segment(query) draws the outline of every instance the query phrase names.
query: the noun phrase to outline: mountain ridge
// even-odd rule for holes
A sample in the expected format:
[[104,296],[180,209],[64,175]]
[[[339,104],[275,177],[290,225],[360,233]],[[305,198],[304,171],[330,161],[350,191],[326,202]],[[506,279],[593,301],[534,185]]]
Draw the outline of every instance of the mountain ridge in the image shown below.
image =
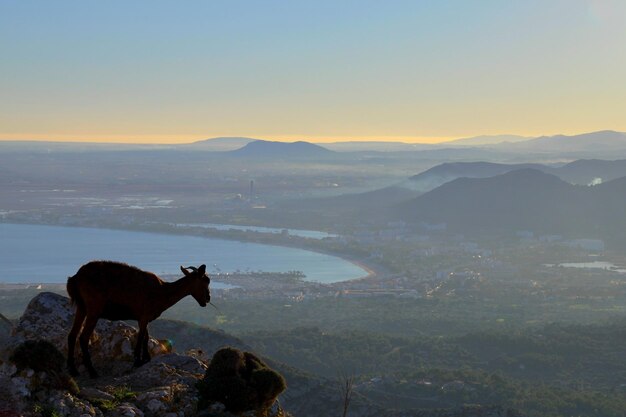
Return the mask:
[[398,212],[401,218],[411,221],[445,222],[451,230],[465,232],[511,233],[517,230],[528,230],[552,234],[588,235],[597,236],[602,226],[601,222],[587,222],[588,213],[601,209],[601,202],[596,201],[595,190],[591,187],[570,184],[553,175],[531,168],[525,168],[486,178],[458,178],[405,203],[398,206]]
[[534,139],[534,137],[508,134],[503,134],[501,135],[482,135],[471,137],[457,139],[442,143],[448,145],[477,146],[482,146],[493,145],[503,143],[516,143]]
[[235,150],[249,143],[260,139],[245,137],[216,137],[197,141],[187,144],[178,145],[179,147],[216,151],[226,151]]
[[241,148],[228,152],[229,156],[256,158],[296,158],[303,159],[323,157],[328,157],[336,154],[335,152],[318,145],[308,142],[303,141],[289,142],[267,141],[263,140],[257,140],[247,144]]
[[564,135],[542,136],[522,142],[514,143],[510,143],[494,145],[494,147],[513,151],[518,150],[538,152],[593,152],[615,150],[626,151],[626,133],[610,130],[603,130],[573,135]]

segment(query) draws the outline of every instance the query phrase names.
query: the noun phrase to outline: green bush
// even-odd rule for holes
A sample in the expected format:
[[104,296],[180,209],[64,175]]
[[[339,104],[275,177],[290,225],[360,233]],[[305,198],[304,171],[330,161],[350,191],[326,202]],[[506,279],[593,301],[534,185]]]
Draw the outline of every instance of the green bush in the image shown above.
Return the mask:
[[120,386],[114,387],[111,393],[117,402],[131,401],[136,399],[137,394],[127,385]]
[[38,415],[42,417],[61,417],[61,415],[56,409],[49,405],[45,405],[37,404],[33,407],[33,411]]
[[285,380],[280,374],[270,368],[259,358],[253,354],[229,347],[217,351],[211,361],[204,377],[197,385],[199,392],[199,408],[203,409],[215,402],[223,403],[228,411],[235,413],[251,410],[261,410],[272,405],[279,394],[285,390],[286,386]]
[[256,369],[252,372],[250,380],[252,386],[256,388],[257,396],[257,401],[266,401],[260,405],[262,407],[270,407],[279,394],[286,388],[285,380],[282,376],[273,370],[268,368],[262,368],[260,369]]
[[18,371],[26,369],[31,369],[37,372],[45,372],[48,376],[47,380],[41,381],[43,387],[48,387],[60,389],[65,389],[73,393],[78,393],[79,389],[76,383],[72,377],[65,372],[65,357],[53,344],[45,340],[28,340],[19,345],[10,355],[9,360],[16,365]]
[[19,345],[10,356],[9,360],[14,363],[19,370],[27,369],[29,368],[37,372],[54,372],[58,373],[64,371],[65,361],[65,357],[53,344],[45,340],[28,340]]

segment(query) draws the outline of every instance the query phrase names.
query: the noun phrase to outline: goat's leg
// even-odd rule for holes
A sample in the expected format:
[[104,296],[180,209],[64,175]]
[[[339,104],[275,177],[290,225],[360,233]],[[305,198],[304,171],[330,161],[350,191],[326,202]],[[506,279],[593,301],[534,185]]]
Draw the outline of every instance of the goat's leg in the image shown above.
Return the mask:
[[67,368],[69,373],[73,376],[77,376],[78,372],[75,365],[74,351],[75,349],[76,339],[79,333],[85,319],[85,311],[81,308],[77,306],[73,324],[72,328],[68,336],[68,347]]
[[149,333],[147,327],[146,328],[146,329],[142,344],[141,360],[143,364],[150,362],[151,358],[148,347],[149,339]]
[[144,363],[142,360],[143,341],[147,336],[147,323],[139,321],[138,326],[139,324],[139,330],[137,336],[136,345],[134,351],[134,367],[141,367]]
[[91,378],[97,378],[98,374],[94,368],[92,363],[89,351],[89,340],[94,330],[98,320],[98,316],[91,316],[87,315],[79,340],[83,356],[83,361],[88,371]]

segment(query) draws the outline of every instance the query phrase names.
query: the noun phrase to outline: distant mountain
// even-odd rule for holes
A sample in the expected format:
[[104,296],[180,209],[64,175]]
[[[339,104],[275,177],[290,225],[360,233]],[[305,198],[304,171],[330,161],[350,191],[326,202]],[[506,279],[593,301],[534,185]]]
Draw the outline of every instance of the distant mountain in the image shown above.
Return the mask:
[[258,139],[242,137],[218,137],[185,144],[144,144],[122,143],[84,142],[65,142],[43,141],[0,141],[0,152],[33,152],[37,153],[68,152],[90,152],[103,151],[112,152],[135,151],[174,150],[184,150],[226,151],[238,149],[247,144]]
[[375,141],[347,141],[345,142],[322,143],[321,145],[330,150],[341,152],[365,152],[369,151],[378,152],[391,152],[414,151],[433,149],[435,149],[439,146],[431,144],[395,142]]
[[499,146],[513,151],[550,152],[581,152],[620,151],[626,155],[626,133],[619,132],[608,130],[604,131],[600,131],[571,136],[562,135],[550,136],[544,136],[522,142],[515,143],[501,144]]
[[279,159],[286,158],[309,159],[329,157],[336,153],[321,146],[307,142],[301,141],[288,143],[286,142],[277,142],[260,140],[256,140],[247,144],[242,148],[229,152],[231,156],[254,158],[275,158]]
[[463,162],[443,163],[411,177],[399,185],[422,192],[426,192],[458,178],[486,178],[525,168],[529,168],[555,175],[563,180],[573,184],[585,185],[601,183],[626,176],[626,160],[618,160],[612,161],[593,159],[582,159],[560,166],[551,166],[539,164],[506,164],[486,162]]
[[44,141],[0,141],[0,152],[44,154],[59,153],[79,153],[102,152],[151,151],[158,151],[175,149],[176,145],[164,144],[146,144],[124,143],[88,142],[66,142]]
[[567,181],[574,184],[578,184],[587,185],[591,183],[607,182],[622,177],[626,177],[626,160],[616,160],[580,159],[572,162],[553,170],[554,174]]
[[238,149],[246,145],[251,142],[259,140],[258,139],[243,137],[219,137],[215,138],[207,139],[180,146],[184,148],[200,149],[210,151],[229,151]]
[[442,143],[439,145],[454,146],[476,146],[491,145],[503,143],[514,143],[527,141],[533,139],[532,137],[528,137],[516,135],[484,135],[480,136],[458,139]]
[[492,136],[478,136],[474,137],[457,139],[433,144],[429,143],[416,143],[377,141],[351,141],[327,143],[322,144],[329,149],[337,151],[355,152],[362,151],[392,152],[409,151],[419,151],[440,149],[445,148],[466,147],[492,145],[502,143],[514,143],[528,140],[533,138],[515,135],[494,135]]
[[[443,185],[409,202],[399,205],[400,216],[410,221],[445,222],[451,230],[466,232],[509,232],[519,230],[539,231],[543,233],[592,235],[597,234],[599,224],[590,220],[590,215],[603,204],[596,200],[598,193],[595,187],[589,187],[572,185],[554,176],[535,169],[521,169],[488,178],[459,178]],[[619,197],[626,202],[626,194]]]
[[[554,167],[538,164],[502,164],[486,162],[466,162],[446,163],[438,165],[395,185],[361,193],[347,194],[331,197],[309,199],[287,203],[289,207],[306,209],[312,207],[337,213],[379,214],[383,215],[393,207],[406,202],[445,184],[460,179],[485,179],[516,171],[529,170],[544,173],[543,180],[548,179],[561,178],[560,185],[584,185],[597,184],[593,189],[597,198],[608,200],[612,194],[620,194],[615,188],[619,181],[610,181],[626,176],[626,160],[611,161],[595,160],[580,160],[558,167]],[[601,188],[614,190],[599,198]],[[460,191],[454,195],[460,195],[470,201],[470,196],[466,196]],[[536,189],[543,190],[543,181]],[[494,182],[503,181],[510,177],[504,177]],[[515,179],[519,173],[511,176]],[[462,181],[455,185],[467,183]],[[494,183],[484,182],[490,186]]]
[[547,166],[536,164],[505,164],[486,162],[454,162],[452,163],[443,163],[414,176],[401,184],[404,186],[419,191],[424,192],[432,190],[450,181],[460,178],[484,178],[502,174],[512,171],[525,168],[531,168],[543,171],[550,170]]

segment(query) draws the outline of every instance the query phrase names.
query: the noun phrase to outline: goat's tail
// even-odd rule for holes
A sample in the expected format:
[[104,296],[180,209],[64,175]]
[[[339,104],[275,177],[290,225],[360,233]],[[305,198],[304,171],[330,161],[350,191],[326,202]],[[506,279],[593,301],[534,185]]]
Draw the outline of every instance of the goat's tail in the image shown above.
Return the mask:
[[66,289],[71,301],[71,303],[81,309],[84,309],[84,301],[81,296],[78,288],[77,275],[68,278]]

